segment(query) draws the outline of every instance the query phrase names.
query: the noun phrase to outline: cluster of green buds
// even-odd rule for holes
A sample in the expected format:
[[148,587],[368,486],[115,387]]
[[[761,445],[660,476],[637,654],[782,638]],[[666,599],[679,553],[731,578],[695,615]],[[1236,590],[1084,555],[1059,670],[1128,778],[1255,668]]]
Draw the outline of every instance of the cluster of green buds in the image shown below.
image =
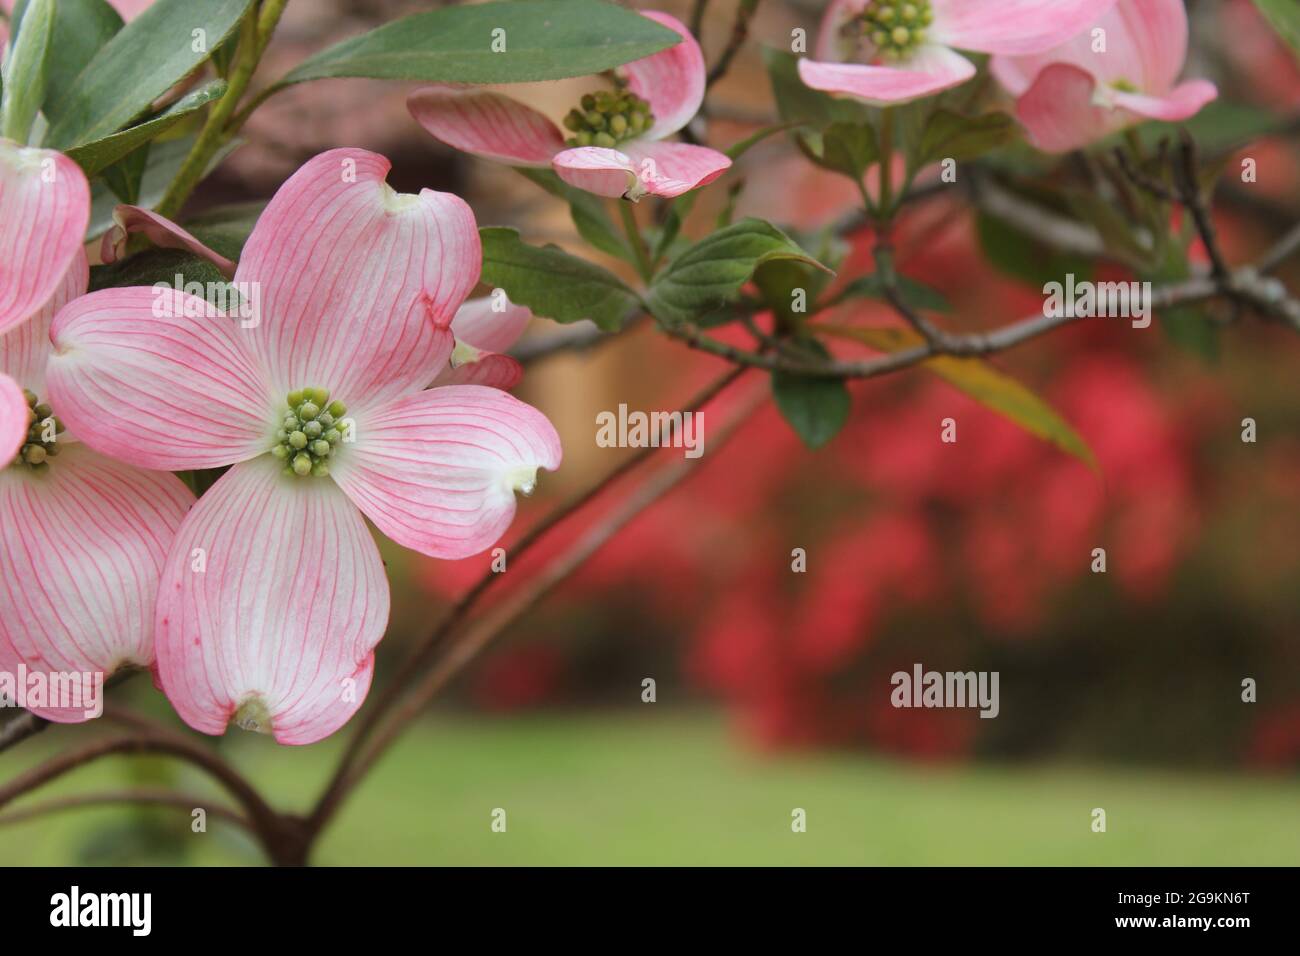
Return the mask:
[[881,58],[890,62],[900,60],[926,41],[926,29],[932,24],[933,16],[929,0],[868,0],[859,17],[862,35],[869,40]]
[[285,415],[275,435],[276,443],[271,450],[272,456],[285,463],[284,474],[302,477],[310,476],[323,477],[329,474],[329,460],[344,437],[343,417],[346,413],[346,406],[339,400],[330,401],[330,392],[323,388],[306,388],[290,392],[286,400],[289,411]]
[[37,396],[29,390],[24,389],[24,396],[28,406],[28,429],[26,439],[14,461],[15,465],[24,464],[34,471],[41,471],[48,468],[48,459],[58,454],[57,436],[64,432],[64,425],[55,418],[49,405],[39,401]]
[[580,109],[573,109],[564,117],[564,126],[575,135],[566,140],[567,145],[574,147],[594,146],[612,148],[649,130],[655,121],[649,103],[627,89],[625,80],[616,80],[615,89],[583,95]]

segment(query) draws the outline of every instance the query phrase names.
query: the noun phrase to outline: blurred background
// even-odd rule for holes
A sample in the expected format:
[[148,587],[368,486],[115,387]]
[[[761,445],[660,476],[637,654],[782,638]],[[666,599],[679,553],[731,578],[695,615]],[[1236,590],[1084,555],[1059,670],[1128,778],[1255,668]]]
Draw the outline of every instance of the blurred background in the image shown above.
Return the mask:
[[[1049,400],[1095,450],[1101,476],[920,370],[852,385],[854,409],[846,429],[819,451],[807,450],[768,401],[724,449],[707,444],[735,399],[710,405],[698,472],[640,516],[468,667],[374,772],[323,840],[317,863],[1297,864],[1300,854],[1300,405],[1295,400],[1300,341],[1252,319],[1220,330],[1214,310],[1191,318],[1198,335],[1137,334],[1122,322],[1080,323],[995,361]],[[337,145],[363,146],[390,156],[397,190],[431,187],[464,195],[483,225],[508,225],[620,269],[577,239],[566,207],[512,171],[452,153],[423,132],[406,112],[404,85],[353,80],[300,85],[271,99],[245,130],[245,141],[199,189],[188,214],[265,199],[306,158]],[[1215,80],[1221,99],[1191,125],[1205,149],[1257,159],[1257,183],[1225,182],[1215,212],[1229,260],[1246,263],[1300,217],[1300,70],[1248,1],[1194,2],[1189,74]],[[542,409],[561,430],[566,460],[523,505],[505,547],[559,503],[595,484],[631,452],[595,445],[596,414],[611,409],[676,409],[727,367],[640,326],[594,348],[532,360],[517,395]],[[939,289],[954,306],[954,327],[985,328],[1041,309],[1040,281],[1024,258],[1051,254],[982,215],[958,189],[915,204],[899,223],[899,269]],[[201,838],[175,810],[83,810],[0,828],[0,862],[256,862],[256,848],[215,820]],[[811,168],[788,142],[774,136],[701,198],[685,231],[705,234],[737,182],[737,213],[770,217],[817,251],[855,205],[852,183]],[[785,46],[793,26],[814,33],[822,4],[764,0],[746,45],[695,131],[722,148],[775,121],[759,44]],[[379,649],[376,688],[459,595],[489,568],[490,556],[439,563],[384,544],[395,598],[391,631]],[[431,3],[382,0],[294,0],[258,77],[266,82],[325,45]],[[348,731],[302,750],[232,730],[218,745],[284,805],[310,805]],[[974,710],[892,708],[889,675],[919,663],[928,670],[1000,672],[1000,716],[987,721]],[[42,793],[68,794],[127,781],[202,790],[205,782],[163,761],[114,759],[90,766]],[[635,479],[563,526],[534,561],[509,566],[521,580],[609,513]],[[2,758],[6,777],[75,739],[77,728],[55,728]],[[580,81],[510,89],[558,118],[585,88]],[[713,63],[730,36],[734,2],[713,0],[702,22],[705,57]],[[848,231],[839,281],[870,272],[870,234]],[[121,690],[134,704],[175,722],[159,695],[139,679]],[[846,304],[837,322],[892,324],[883,307]],[[939,421],[957,419],[959,441],[940,443]],[[493,809],[508,811],[508,833],[489,831]],[[539,319],[525,347],[558,332]],[[1088,570],[1097,547],[1107,549],[1107,573]],[[793,809],[807,811],[807,833],[791,833]],[[689,21],[691,3],[653,3]],[[1096,807],[1107,810],[1107,833],[1091,832]],[[1242,702],[1243,679],[1258,682],[1258,701]],[[791,572],[794,548],[806,550],[807,572]],[[1244,417],[1257,422],[1258,441],[1242,442]],[[643,702],[644,679],[655,680],[656,701]],[[1300,260],[1282,277],[1300,289]],[[767,388],[755,375],[734,390]]]

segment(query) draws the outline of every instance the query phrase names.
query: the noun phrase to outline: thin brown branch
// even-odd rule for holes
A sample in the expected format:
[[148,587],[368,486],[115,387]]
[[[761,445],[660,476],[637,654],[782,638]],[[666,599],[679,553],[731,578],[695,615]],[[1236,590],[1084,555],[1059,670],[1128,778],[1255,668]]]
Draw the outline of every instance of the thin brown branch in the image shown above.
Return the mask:
[[1191,215],[1211,262],[1211,268],[1213,277],[1226,288],[1231,271],[1224,256],[1213,220],[1198,181],[1199,162],[1195,142],[1187,132],[1183,129],[1179,149],[1179,161],[1174,168],[1175,181],[1178,185],[1180,199]]
[[252,825],[261,834],[274,832],[281,825],[281,818],[263,799],[253,786],[214,752],[178,734],[105,737],[91,742],[77,749],[63,752],[21,774],[0,788],[0,808],[73,770],[106,756],[117,754],[161,754],[183,759],[206,772],[225,788],[245,810]]
[[[699,462],[683,458],[659,470],[623,500],[617,510],[583,535],[552,563],[472,624],[429,671],[375,735],[371,745],[340,784],[310,818],[312,825],[323,827],[337,810],[344,797],[360,782],[411,721],[418,716],[442,688],[483,650],[494,638],[531,609],[631,521],[696,471]],[[766,399],[766,391],[755,391],[715,434],[710,446],[715,454]]]
[[[330,814],[368,738],[388,711],[400,700],[402,694],[482,597],[501,576],[490,570],[480,577],[452,608],[428,637],[413,650],[374,705],[367,710],[309,819],[309,826],[319,827]],[[511,558],[517,561],[553,528],[580,510],[657,451],[652,445],[636,450],[595,484],[548,515],[529,530],[511,549]],[[737,367],[715,381],[692,399],[683,411],[698,411],[743,374],[746,369]]]
[[759,0],[739,0],[728,43],[719,59],[709,71],[706,78],[706,89],[711,87],[725,76],[748,37],[751,22],[757,9]]
[[253,830],[251,822],[232,808],[213,804],[208,798],[169,790],[135,789],[129,790],[86,794],[57,798],[0,815],[0,826],[25,822],[51,814],[73,809],[124,804],[166,806],[191,811],[202,808],[208,815],[248,830]]

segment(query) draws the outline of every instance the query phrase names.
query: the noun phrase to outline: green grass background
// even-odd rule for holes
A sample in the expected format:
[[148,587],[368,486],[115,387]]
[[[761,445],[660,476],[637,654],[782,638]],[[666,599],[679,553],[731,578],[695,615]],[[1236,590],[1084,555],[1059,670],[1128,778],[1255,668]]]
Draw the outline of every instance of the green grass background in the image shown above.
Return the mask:
[[[660,711],[655,714],[532,715],[508,718],[432,716],[407,735],[349,802],[320,845],[315,862],[322,864],[871,864],[1293,865],[1300,862],[1300,780],[1285,776],[1215,775],[1062,765],[934,766],[900,763],[854,754],[762,754],[746,750],[718,717]],[[211,819],[206,834],[193,834],[183,810],[81,809],[0,828],[0,864],[38,864],[135,861],[216,864],[260,862],[256,849],[237,830]],[[221,746],[279,805],[306,809],[330,769],[343,740],[305,748],[278,748],[268,739],[233,731]],[[217,794],[200,774],[171,762],[114,757],[78,770],[24,803],[50,796],[170,782],[190,792]],[[74,739],[78,728],[56,728],[0,758],[3,779]],[[491,812],[500,806],[507,812],[507,832],[491,832]],[[1107,833],[1091,832],[1092,808],[1107,810]],[[807,833],[791,832],[791,810],[807,812]],[[167,849],[137,843],[149,832]]]

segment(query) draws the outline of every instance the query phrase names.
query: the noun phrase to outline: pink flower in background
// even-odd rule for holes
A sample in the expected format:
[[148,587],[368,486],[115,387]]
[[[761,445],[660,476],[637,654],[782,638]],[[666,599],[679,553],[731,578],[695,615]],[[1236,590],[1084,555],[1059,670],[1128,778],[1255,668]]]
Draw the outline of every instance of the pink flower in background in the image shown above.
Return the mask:
[[82,704],[46,697],[47,705],[28,708],[53,721],[73,722],[87,719],[97,689],[93,684],[125,665],[149,667],[154,664],[154,606],[166,553],[194,497],[180,480],[169,474],[147,471],[101,456],[61,428],[60,405],[46,406],[45,368],[50,351],[49,330],[54,313],[87,290],[88,270],[85,255],[78,254],[52,297],[35,315],[0,337],[0,608],[0,673],[41,675],[47,687],[53,674],[77,689]]
[[337,149],[311,159],[281,187],[259,219],[238,264],[234,282],[258,290],[260,321],[251,326],[211,312],[203,301],[174,290],[123,288],[91,293],[63,309],[54,322],[50,388],[74,428],[95,449],[142,466],[175,470],[232,465],[186,517],[164,571],[157,611],[159,677],[181,718],[198,730],[219,735],[231,720],[296,745],[332,734],[361,705],[373,674],[373,650],[388,624],[389,594],[383,565],[364,516],[396,542],[434,557],[465,557],[495,543],[515,515],[515,491],[531,491],[538,468],[555,469],[562,459],[557,433],[541,413],[497,389],[461,384],[426,390],[453,353],[452,316],[479,279],[481,252],[473,214],[461,199],[446,193],[397,194],[384,182],[391,165],[384,157],[358,149]]
[[1076,149],[1146,119],[1177,121],[1189,118],[1217,96],[1216,85],[1202,79],[1176,83],[1187,55],[1188,25],[1183,0],[1122,0],[1096,24],[1105,32],[1097,37],[1084,33],[1047,52],[1032,56],[994,57],[990,71],[1017,100],[1016,113],[1036,146],[1051,153]]
[[413,116],[436,138],[458,150],[517,167],[553,168],[567,183],[598,195],[635,200],[646,194],[672,198],[713,181],[732,165],[728,156],[706,147],[664,140],[687,125],[699,109],[705,92],[706,72],[702,51],[685,26],[669,14],[650,11],[642,14],[682,35],[680,44],[626,65],[614,89],[587,94],[563,121],[569,137],[543,114],[500,93],[473,87],[435,86],[416,90],[407,101]]
[[877,105],[894,105],[929,96],[968,81],[977,72],[974,64],[955,50],[1012,55],[1036,54],[1054,47],[1094,25],[1117,0],[833,0],[823,18],[813,57],[799,61],[799,75],[807,87]]

